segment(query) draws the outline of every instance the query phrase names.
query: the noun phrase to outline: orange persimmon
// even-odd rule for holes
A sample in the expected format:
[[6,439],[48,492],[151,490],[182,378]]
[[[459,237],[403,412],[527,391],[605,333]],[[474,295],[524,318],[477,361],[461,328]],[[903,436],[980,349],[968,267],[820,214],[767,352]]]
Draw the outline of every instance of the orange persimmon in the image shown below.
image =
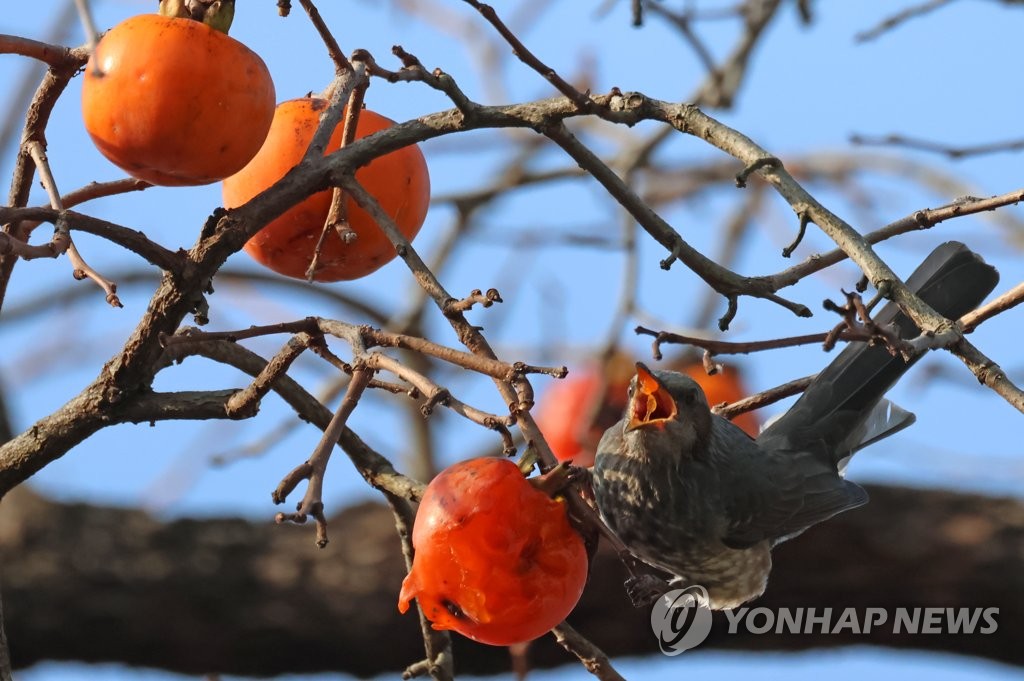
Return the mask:
[[208,184],[222,179],[241,169],[259,150],[271,125],[276,97],[270,73],[260,57],[241,43],[222,32],[192,19],[147,14],[126,19],[104,35],[83,71],[82,112],[85,128],[101,153],[132,176],[158,185],[175,186]]
[[[327,102],[319,97],[289,100],[278,106],[268,135],[262,148],[249,165],[223,182],[223,199],[227,208],[240,206],[275,183],[300,162],[310,143]],[[418,147],[413,144],[381,156],[356,171],[355,178],[381,205],[407,239],[413,240],[425,220],[430,196],[430,185],[426,162]],[[311,196],[273,220],[248,241],[244,249],[256,261],[274,271],[287,276],[304,279],[325,223],[332,199],[332,191],[326,190]],[[325,282],[356,279],[374,272],[396,256],[396,250],[372,217],[346,196],[347,221],[356,238],[345,243],[334,229],[327,233],[313,279]],[[355,138],[361,138],[395,125],[393,121],[365,108],[360,112]],[[324,153],[336,152],[341,146],[343,125],[338,124]]]
[[633,360],[625,353],[617,353],[602,364],[594,363],[573,371],[565,378],[553,383],[540,399],[534,414],[538,426],[558,461],[570,461],[577,467],[593,467],[596,446],[605,430],[620,418],[627,402],[627,391],[632,374]]
[[412,567],[401,588],[399,610],[406,613],[414,597],[436,630],[454,630],[474,640],[493,645],[510,645],[535,639],[559,624],[577,604],[587,579],[588,559],[583,540],[569,523],[564,501],[553,498],[525,477],[516,464],[506,459],[483,457],[457,463],[441,472],[426,488],[416,516],[412,537],[415,553]]

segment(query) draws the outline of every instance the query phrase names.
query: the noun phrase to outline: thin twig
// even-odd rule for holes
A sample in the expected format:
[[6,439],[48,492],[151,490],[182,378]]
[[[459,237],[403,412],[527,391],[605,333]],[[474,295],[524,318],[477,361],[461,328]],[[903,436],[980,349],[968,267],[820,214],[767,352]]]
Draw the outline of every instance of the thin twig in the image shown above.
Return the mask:
[[336,39],[323,20],[319,12],[311,0],[300,0],[300,2],[327,48],[328,54],[335,67],[336,76],[340,76],[347,72],[351,72],[352,67]]
[[[358,235],[351,227],[348,220],[347,195],[341,187],[335,187],[332,191],[332,198],[324,225],[314,250],[306,275],[308,280],[313,281],[318,267],[322,249],[329,234],[335,233],[343,244],[352,244],[358,239]],[[346,147],[356,139],[358,121],[362,112],[364,96],[369,83],[369,79],[361,78],[352,89],[345,109],[344,124],[340,148]],[[366,65],[357,62],[361,76]]]
[[[116,284],[104,277],[89,265],[81,255],[71,237],[66,220],[58,218],[55,223],[55,231],[52,243],[56,248],[59,243],[64,248],[73,268],[73,275],[75,279],[89,278],[102,288],[110,305],[119,308],[123,307],[116,293]],[[53,210],[64,212],[64,207],[61,197],[50,169],[47,157],[41,143],[37,141],[31,141],[26,145],[39,173],[42,184],[49,197]]]
[[[450,636],[449,632],[434,629],[417,601],[417,609],[426,656],[426,659],[409,666],[402,675],[402,679],[409,679],[428,674],[436,681],[451,681],[454,677],[454,668]],[[394,514],[396,530],[400,539],[407,571],[411,571],[414,557],[414,548],[412,539],[415,516],[415,512],[407,500],[392,494],[385,492],[385,497]]]
[[[964,197],[937,208],[919,210],[905,217],[864,235],[864,241],[869,244],[874,244],[910,231],[926,229],[947,220],[994,210],[1024,201],[1024,188],[984,199],[972,197]],[[779,288],[793,284],[810,274],[824,269],[850,257],[843,249],[838,248],[828,252],[811,256],[801,263],[769,277]]]
[[1019,151],[1024,148],[1024,139],[1017,139],[958,147],[898,134],[874,136],[856,134],[850,137],[851,144],[863,146],[875,146],[898,147],[941,154],[954,160],[958,160],[970,157],[997,153]]
[[515,56],[551,83],[561,93],[574,102],[580,112],[593,113],[600,115],[599,109],[590,97],[589,93],[581,92],[566,81],[553,69],[545,64],[529,50],[499,17],[492,6],[474,0],[463,0],[479,12],[497,31],[511,47]]
[[62,199],[51,171],[49,165],[43,145],[39,141],[34,140],[27,142],[27,149],[33,160],[40,175],[40,179],[49,199],[52,209],[60,211],[64,210]]
[[[33,230],[44,221],[62,225],[62,231],[54,233],[60,242],[64,241],[63,233],[68,229],[85,232],[108,240],[143,257],[149,262],[169,272],[179,273],[184,265],[184,255],[179,251],[171,251],[150,239],[142,232],[73,211],[62,211],[49,208],[10,208],[0,207],[0,222],[27,220],[21,223],[31,225]],[[37,251],[35,255],[23,256],[27,259],[34,257],[55,257],[64,251],[64,243],[51,243],[38,247],[29,246],[7,234],[0,232],[0,244],[7,243],[14,247],[26,246]],[[5,252],[1,245],[0,252]]]
[[87,278],[91,280],[101,287],[104,292],[107,303],[114,307],[124,308],[118,297],[116,283],[106,278],[89,265],[84,259],[73,242],[69,242],[67,253],[73,268],[73,276],[79,280]]
[[1024,283],[1020,283],[990,302],[965,315],[961,318],[960,323],[963,333],[969,333],[973,331],[982,323],[1024,302]]
[[501,436],[505,455],[510,456],[515,455],[516,449],[511,433],[508,428],[516,423],[516,415],[500,416],[482,411],[467,404],[456,398],[446,389],[439,386],[424,375],[402,364],[393,358],[380,353],[371,353],[361,359],[367,366],[375,369],[388,371],[416,388],[426,399],[421,408],[421,413],[425,416],[429,416],[436,405],[442,405],[469,420],[497,432]]
[[249,327],[243,330],[209,332],[189,327],[183,328],[173,335],[161,334],[160,341],[163,347],[221,340],[235,341],[281,333],[295,333],[328,334],[344,340],[352,345],[356,353],[378,346],[406,349],[439,359],[468,370],[474,371],[499,380],[511,380],[521,374],[543,374],[559,378],[565,377],[567,371],[566,367],[548,367],[529,365],[521,362],[509,363],[494,358],[471,353],[440,345],[419,337],[376,329],[372,327],[316,317],[309,317],[301,320]]
[[98,41],[98,31],[92,17],[88,0],[75,0],[76,7],[89,48],[90,52],[94,52]]
[[[66,50],[62,48],[58,51],[63,58],[58,63],[50,63],[51,68],[47,70],[29,105],[22,134],[23,143],[34,141],[41,142],[44,138],[44,131],[57,100],[73,77],[88,58],[88,50]],[[31,154],[27,153],[23,144],[22,153],[18,154],[13,172],[7,205],[11,207],[23,207],[27,204],[32,186],[35,166]],[[3,255],[0,259],[0,306],[2,306],[17,258]],[[4,232],[16,239],[26,241],[27,237],[18,221],[4,226]]]
[[727,419],[731,419],[740,414],[764,407],[796,394],[803,392],[810,384],[817,374],[793,380],[765,391],[757,393],[723,406],[716,406],[712,408],[713,412]]
[[274,383],[309,346],[311,341],[309,334],[301,333],[292,336],[281,350],[269,361],[265,367],[249,386],[234,394],[228,401],[227,408],[229,414],[254,414],[258,410],[259,402],[272,388]]
[[[92,182],[82,187],[61,196],[60,200],[64,209],[69,209],[77,205],[99,198],[104,198],[136,191],[142,191],[154,186],[147,182],[133,178],[124,178],[124,179],[106,182]],[[31,233],[42,221],[22,220],[22,230],[26,233]],[[0,222],[5,222],[15,218],[8,218],[0,217]]]
[[437,90],[446,94],[459,111],[467,118],[471,118],[479,105],[472,102],[451,77],[440,69],[430,71],[423,67],[418,58],[406,52],[401,46],[397,45],[392,48],[392,53],[402,61],[403,67],[397,72],[388,70],[378,65],[371,55],[366,50],[356,50],[352,57],[366,64],[370,75],[383,78],[393,83],[402,81],[415,82],[422,82]]
[[360,397],[373,375],[372,371],[358,366],[354,371],[344,397],[333,417],[324,432],[322,438],[309,459],[284,478],[272,495],[274,503],[283,503],[286,497],[302,479],[308,480],[307,488],[302,500],[297,505],[295,513],[279,513],[274,517],[278,523],[288,521],[302,523],[311,515],[317,522],[316,545],[321,548],[328,544],[327,527],[322,497],[323,483],[327,465],[335,446],[338,442],[348,419],[358,402]]
[[600,649],[580,634],[567,622],[562,622],[551,631],[557,642],[569,652],[576,656],[587,670],[594,676],[602,681],[626,681],[623,677],[615,670],[606,654]]
[[910,6],[887,18],[874,27],[855,34],[854,38],[856,42],[866,42],[877,38],[883,34],[912,19],[930,13],[951,3],[954,0],[928,0],[919,4]]
[[[356,62],[354,67],[350,64],[348,70],[339,70],[335,80],[329,88],[329,104],[321,115],[320,124],[306,153],[306,158],[313,158],[326,152],[329,141],[344,115],[344,126],[339,148],[348,146],[355,138],[357,121],[362,107],[363,97],[369,82],[364,63]],[[335,187],[332,191],[332,201],[305,274],[308,282],[314,281],[319,267],[323,248],[330,234],[335,232],[344,244],[352,243],[357,236],[348,223],[345,193],[341,188]]]
[[444,307],[443,311],[445,315],[468,311],[478,304],[482,307],[487,308],[491,307],[495,303],[502,303],[503,301],[498,290],[494,288],[490,288],[484,293],[479,289],[475,289],[465,298],[458,300],[451,299]]

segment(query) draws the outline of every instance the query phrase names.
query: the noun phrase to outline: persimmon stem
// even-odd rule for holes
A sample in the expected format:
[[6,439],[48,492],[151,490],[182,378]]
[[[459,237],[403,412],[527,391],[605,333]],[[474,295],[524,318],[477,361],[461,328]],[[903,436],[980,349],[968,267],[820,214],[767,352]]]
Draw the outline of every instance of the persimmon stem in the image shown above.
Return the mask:
[[207,2],[204,15],[202,19],[203,23],[220,32],[227,34],[233,22],[235,7],[235,0],[216,0],[212,2]]
[[158,13],[162,16],[173,18],[183,18],[198,21],[224,34],[228,34],[234,18],[235,0],[160,0]]
[[159,5],[158,14],[165,17],[174,18],[186,18],[190,17],[186,4],[186,0],[160,0]]

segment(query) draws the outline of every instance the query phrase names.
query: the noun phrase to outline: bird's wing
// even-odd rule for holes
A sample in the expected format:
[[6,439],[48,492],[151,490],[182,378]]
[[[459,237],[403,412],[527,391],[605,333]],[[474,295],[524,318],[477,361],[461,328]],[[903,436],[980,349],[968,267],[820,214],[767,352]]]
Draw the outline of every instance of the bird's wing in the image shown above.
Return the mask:
[[777,543],[841,512],[867,503],[867,494],[860,486],[839,478],[829,464],[811,452],[794,452],[763,449],[732,424],[724,420],[716,419],[713,424],[714,470],[718,478],[714,484],[721,492],[720,500],[724,522],[719,531],[721,541],[731,548],[745,548],[766,540]]
[[837,482],[834,474],[829,478],[823,478],[819,489],[808,489],[814,484],[806,481],[803,488],[784,490],[770,499],[762,498],[758,503],[751,499],[733,498],[725,512],[730,521],[721,540],[726,546],[737,549],[746,548],[767,540],[773,545],[799,534],[808,528],[837,514],[865,504],[869,500],[866,491],[854,483],[841,479]]

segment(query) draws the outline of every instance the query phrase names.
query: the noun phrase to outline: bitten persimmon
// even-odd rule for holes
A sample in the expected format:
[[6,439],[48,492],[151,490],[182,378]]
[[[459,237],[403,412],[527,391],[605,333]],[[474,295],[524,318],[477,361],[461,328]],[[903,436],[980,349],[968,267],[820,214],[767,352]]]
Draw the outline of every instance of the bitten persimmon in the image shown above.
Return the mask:
[[[277,107],[269,133],[261,150],[246,167],[223,182],[223,202],[228,209],[241,205],[276,182],[301,161],[310,143],[327,102],[320,98],[304,98],[284,102]],[[426,161],[417,146],[411,145],[377,158],[356,171],[355,178],[381,205],[407,239],[412,240],[419,231],[425,219],[430,197],[430,185]],[[330,208],[332,192],[328,190],[313,195],[273,220],[247,242],[245,249],[257,262],[283,275],[305,279]],[[347,219],[356,240],[346,243],[333,229],[328,233],[322,247],[314,280],[325,282],[356,279],[374,272],[396,256],[396,250],[370,215],[346,197]],[[361,138],[393,126],[394,121],[369,110],[361,110],[355,137]],[[341,145],[343,124],[338,124],[327,146],[326,153],[337,151]]]
[[510,645],[536,639],[561,622],[577,604],[587,579],[588,561],[582,538],[569,524],[564,501],[553,499],[523,476],[516,464],[506,459],[484,457],[457,463],[436,476],[425,490],[413,528],[414,558],[412,568],[402,584],[398,608],[405,613],[414,597],[435,629],[456,631],[479,642],[495,645]]
[[138,15],[120,23],[104,35],[84,70],[82,90],[82,113],[85,127],[101,154],[135,178],[166,186],[202,185],[218,181],[241,169],[259,151],[271,123],[276,99],[273,81],[263,60],[240,42],[197,20],[156,15]]

